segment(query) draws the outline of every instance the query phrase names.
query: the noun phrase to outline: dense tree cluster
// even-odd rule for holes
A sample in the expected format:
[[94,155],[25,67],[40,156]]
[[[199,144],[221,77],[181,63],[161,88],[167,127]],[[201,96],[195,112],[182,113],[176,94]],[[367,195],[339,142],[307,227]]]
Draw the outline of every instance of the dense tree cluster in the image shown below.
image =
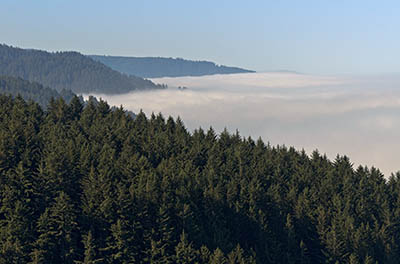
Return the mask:
[[147,118],[142,112],[133,119],[120,108],[112,112],[106,102],[90,103],[84,107],[76,96],[68,105],[61,99],[51,101],[45,112],[34,102],[27,103],[20,97],[0,96],[0,263],[262,263],[398,263],[400,255],[400,172],[386,181],[378,169],[361,167],[354,169],[347,156],[339,156],[333,161],[315,151],[310,157],[305,152],[282,146],[275,147],[225,131],[218,135],[211,129],[188,132],[180,119],[164,118],[161,114]]
[[61,90],[59,93],[55,90],[48,87],[43,87],[41,84],[27,81],[17,77],[4,76],[0,76],[0,94],[11,95],[14,97],[19,95],[27,101],[32,100],[38,103],[42,108],[46,108],[52,98],[63,98],[68,104],[75,95],[72,91],[68,90]]
[[51,53],[44,51],[37,50],[16,48],[5,45],[0,45],[0,75],[5,75],[24,78],[23,79],[39,83],[47,87],[50,87],[60,92],[64,89],[72,91],[76,93],[123,93],[143,89],[163,88],[161,85],[157,85],[148,80],[143,79],[139,77],[125,75],[113,70],[101,63],[93,60],[88,57],[76,52],[61,52]]
[[107,56],[91,55],[90,57],[120,72],[145,78],[173,77],[186,76],[199,76],[217,74],[224,74],[243,73],[254,72],[252,71],[234,67],[230,67],[222,65],[216,65],[215,63],[207,61],[195,61],[178,58],[147,57],[131,57]]

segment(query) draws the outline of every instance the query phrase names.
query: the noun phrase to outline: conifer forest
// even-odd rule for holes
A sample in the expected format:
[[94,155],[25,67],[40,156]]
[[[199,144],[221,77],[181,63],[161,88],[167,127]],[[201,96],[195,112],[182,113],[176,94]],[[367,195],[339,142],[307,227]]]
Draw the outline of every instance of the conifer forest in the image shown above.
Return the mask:
[[354,167],[347,155],[330,159],[316,151],[311,153],[285,146],[272,146],[260,139],[244,138],[238,133],[216,133],[213,128],[188,131],[180,118],[165,117],[161,114],[146,116],[142,111],[134,117],[121,108],[112,110],[105,101],[84,103],[76,96],[67,103],[61,98],[50,100],[46,109],[31,101],[26,101],[20,96],[0,95],[0,263],[187,263],[398,263],[400,258],[400,172],[386,179],[376,167]]

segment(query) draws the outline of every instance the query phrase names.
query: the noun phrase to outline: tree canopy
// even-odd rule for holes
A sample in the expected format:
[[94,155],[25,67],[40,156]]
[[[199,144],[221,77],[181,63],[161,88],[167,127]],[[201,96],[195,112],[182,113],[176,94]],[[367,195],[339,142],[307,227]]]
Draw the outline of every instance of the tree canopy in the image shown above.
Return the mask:
[[68,105],[63,99],[51,100],[46,111],[32,101],[27,103],[21,98],[1,95],[0,100],[0,263],[397,263],[400,256],[400,173],[393,175],[387,181],[377,168],[354,167],[347,156],[337,156],[333,161],[315,151],[310,155],[290,147],[269,145],[263,142],[224,131],[218,135],[212,128],[206,130],[200,128],[189,134],[181,120],[154,114],[148,117],[142,111],[134,119],[121,108],[112,111],[106,102],[100,100],[97,104],[90,102],[84,107],[75,96]]

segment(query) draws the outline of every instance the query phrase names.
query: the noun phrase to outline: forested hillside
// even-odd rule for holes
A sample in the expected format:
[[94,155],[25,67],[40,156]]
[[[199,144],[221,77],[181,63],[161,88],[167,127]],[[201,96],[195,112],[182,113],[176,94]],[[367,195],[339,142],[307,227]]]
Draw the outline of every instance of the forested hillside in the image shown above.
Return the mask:
[[23,99],[28,100],[32,100],[38,103],[42,108],[46,108],[52,98],[56,99],[59,98],[63,98],[65,102],[70,102],[72,98],[76,95],[69,90],[61,90],[59,93],[55,90],[48,87],[44,87],[38,83],[32,82],[27,81],[17,77],[18,78],[7,76],[0,76],[0,94],[11,95],[14,97],[20,95]]
[[158,115],[147,118],[142,112],[134,120],[121,109],[114,111],[102,100],[97,104],[90,103],[84,108],[76,96],[68,105],[61,99],[51,102],[45,112],[37,104],[0,95],[0,263],[258,263],[398,263],[400,256],[400,172],[386,181],[378,169],[361,167],[353,169],[348,157],[338,156],[333,162],[316,152],[309,157],[305,152],[282,146],[273,147],[267,144],[224,131],[219,136],[211,129],[188,132],[180,119],[175,120]]
[[110,94],[117,93],[123,93],[136,90],[162,88],[148,80],[137,77],[125,75],[111,69],[103,64],[93,60],[88,57],[76,52],[61,52],[51,53],[44,51],[37,50],[16,48],[5,45],[0,45],[0,75],[4,75],[20,77],[26,80],[37,82],[47,87],[50,87],[59,91],[66,90],[70,90],[76,93],[106,93]]
[[197,76],[217,74],[247,73],[252,71],[239,68],[220,65],[216,65],[215,63],[207,61],[194,61],[177,58],[147,57],[132,57],[110,56],[91,55],[90,57],[95,60],[105,64],[113,69],[123,73],[138,76],[145,78],[173,77],[186,76]]
[[[38,83],[32,82],[27,81],[22,79],[8,76],[0,76],[0,94],[5,95],[9,95],[13,98],[19,96],[27,101],[31,100],[38,103],[45,110],[52,100],[55,100],[61,98],[67,103],[68,103],[77,95],[69,90],[62,90],[61,92],[57,92],[57,91],[48,87],[44,87]],[[95,105],[99,104],[99,99],[93,96],[89,96],[86,102],[83,97],[79,95],[79,100],[84,106],[90,103]],[[127,110],[126,113],[132,117],[137,116],[131,111]],[[117,107],[114,106],[110,108],[112,111],[116,111]]]

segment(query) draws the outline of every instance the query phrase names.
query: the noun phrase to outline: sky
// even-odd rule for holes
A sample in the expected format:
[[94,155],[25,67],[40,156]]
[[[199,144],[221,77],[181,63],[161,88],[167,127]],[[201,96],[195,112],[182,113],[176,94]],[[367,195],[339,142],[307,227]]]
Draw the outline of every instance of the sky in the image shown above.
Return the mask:
[[[400,171],[398,150],[399,146],[398,137],[400,130],[400,74],[355,76],[329,76],[286,73],[249,73],[247,74],[215,75],[199,77],[185,77],[152,79],[156,82],[168,84],[169,89],[140,92],[120,95],[94,95],[105,99],[110,105],[121,106],[136,113],[142,110],[148,115],[161,112],[165,116],[181,117],[190,132],[200,127],[207,130],[211,125],[219,134],[226,127],[231,134],[237,129],[242,136],[262,139],[274,146],[279,145],[294,146],[297,150],[305,149],[308,154],[317,149],[321,154],[326,154],[333,161],[337,154],[346,155],[351,159],[356,169],[359,165],[378,168],[388,177],[394,172]],[[187,90],[178,90],[177,86],[186,86]]]
[[266,1],[204,0],[200,1],[176,0],[123,1],[95,0],[1,0],[0,43],[25,48],[34,48],[55,51],[73,50],[88,54],[134,56],[151,56],[174,57],[199,60],[210,60],[220,64],[242,67],[258,71],[291,70],[305,73],[320,74],[375,74],[399,72],[400,66],[400,35],[397,31],[400,27],[400,1],[352,0],[292,0]]

